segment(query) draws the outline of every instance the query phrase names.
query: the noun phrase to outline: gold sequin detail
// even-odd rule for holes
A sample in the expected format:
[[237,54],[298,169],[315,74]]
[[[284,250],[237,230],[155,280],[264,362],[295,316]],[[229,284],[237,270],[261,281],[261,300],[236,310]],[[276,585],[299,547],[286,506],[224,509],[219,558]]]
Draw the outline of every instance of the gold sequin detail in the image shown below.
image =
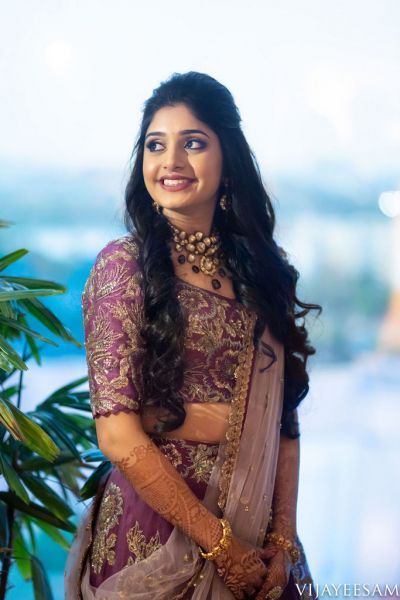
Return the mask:
[[208,483],[218,452],[219,445],[209,445],[200,443],[195,446],[189,446],[188,456],[190,461],[190,463],[184,471],[182,476],[192,478],[199,483],[201,482]]
[[114,565],[116,560],[114,548],[117,539],[115,533],[110,534],[110,530],[118,524],[119,518],[123,512],[123,499],[121,489],[115,483],[110,483],[102,499],[96,525],[96,532],[92,546],[91,565],[94,573],[99,574],[105,561],[110,565]]
[[137,362],[144,354],[144,348],[141,343],[140,330],[143,323],[143,308],[140,299],[140,286],[141,274],[139,270],[132,274],[132,262],[138,255],[138,247],[136,242],[127,236],[112,242],[112,251],[103,251],[95,263],[86,282],[82,297],[82,304],[84,311],[85,345],[91,396],[91,404],[93,415],[111,412],[115,404],[139,411],[141,384],[138,380],[139,368],[133,373],[133,356]]
[[253,342],[254,329],[256,322],[258,316],[254,313],[250,313],[249,323],[246,334],[244,349],[239,358],[239,367],[236,372],[237,376],[236,386],[230,410],[229,419],[229,425],[226,434],[226,445],[224,461],[221,469],[219,481],[219,495],[218,504],[222,511],[225,507],[230,484],[237,457],[245,412],[246,401],[250,379],[251,369],[255,350]]
[[134,554],[136,558],[130,557],[130,559],[134,562],[138,562],[148,557],[149,556],[162,545],[160,539],[160,533],[157,531],[155,535],[151,537],[149,541],[147,541],[143,531],[140,529],[138,521],[136,521],[133,527],[128,530],[126,537],[130,552]]
[[181,393],[187,401],[206,402],[230,402],[235,388],[235,372],[248,327],[250,311],[238,302],[233,304],[222,296],[210,293],[195,286],[182,285],[179,280],[178,297],[186,320],[185,343],[186,352],[191,351],[190,359],[185,366],[184,377]]

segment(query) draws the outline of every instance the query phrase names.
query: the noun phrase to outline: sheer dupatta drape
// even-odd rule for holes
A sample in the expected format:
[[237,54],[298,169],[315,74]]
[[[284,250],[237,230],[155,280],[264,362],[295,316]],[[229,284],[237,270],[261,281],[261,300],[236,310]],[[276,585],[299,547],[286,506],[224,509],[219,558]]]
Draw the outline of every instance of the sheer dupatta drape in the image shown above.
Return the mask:
[[[261,546],[267,526],[272,500],[279,448],[280,428],[283,400],[283,379],[284,359],[283,346],[274,339],[266,326],[258,346],[254,349],[253,338],[256,315],[252,313],[243,352],[236,370],[236,385],[230,413],[226,442],[220,444],[219,454],[214,464],[203,503],[217,516],[224,516],[229,520],[236,535],[252,546]],[[130,598],[138,600],[171,600],[185,597],[189,589],[193,591],[193,600],[226,600],[235,598],[216,573],[214,562],[204,560],[199,556],[197,544],[175,527],[166,543],[145,559],[126,567],[103,582],[99,588],[93,588],[89,582],[89,570],[83,562],[84,552],[90,542],[91,520],[92,511],[90,507],[82,519],[68,558],[65,576],[65,597],[89,600]]]

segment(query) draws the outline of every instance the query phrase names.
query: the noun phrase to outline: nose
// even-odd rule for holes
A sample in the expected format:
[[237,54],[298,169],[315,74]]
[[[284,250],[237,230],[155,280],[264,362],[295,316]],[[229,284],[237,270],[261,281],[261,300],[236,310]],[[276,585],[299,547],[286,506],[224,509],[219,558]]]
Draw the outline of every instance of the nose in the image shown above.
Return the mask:
[[184,149],[180,150],[179,144],[170,144],[167,149],[163,155],[163,166],[167,171],[171,172],[178,168],[184,168],[185,164],[186,153],[185,153]]

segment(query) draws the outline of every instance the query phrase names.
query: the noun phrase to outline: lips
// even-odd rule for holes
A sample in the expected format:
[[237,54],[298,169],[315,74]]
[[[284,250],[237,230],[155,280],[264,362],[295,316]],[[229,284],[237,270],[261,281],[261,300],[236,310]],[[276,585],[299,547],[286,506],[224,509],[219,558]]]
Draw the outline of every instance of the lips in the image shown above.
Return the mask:
[[194,179],[183,176],[177,175],[172,175],[170,176],[162,176],[164,177],[160,178],[160,182],[164,183],[166,179],[167,180],[177,180],[194,181]]
[[[176,191],[180,191],[187,188],[192,184],[194,180],[186,178],[180,177],[165,177],[160,180],[160,184],[163,189],[172,192]],[[165,183],[165,180],[173,181],[175,183]]]

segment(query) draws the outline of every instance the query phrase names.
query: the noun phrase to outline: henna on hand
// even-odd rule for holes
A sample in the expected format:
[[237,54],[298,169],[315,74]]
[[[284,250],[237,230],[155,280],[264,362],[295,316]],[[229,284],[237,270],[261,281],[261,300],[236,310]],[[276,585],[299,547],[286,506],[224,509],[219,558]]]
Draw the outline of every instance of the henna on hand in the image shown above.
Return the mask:
[[194,540],[208,552],[217,545],[222,535],[222,526],[218,518],[203,505],[174,467],[150,439],[147,443],[133,446],[126,455],[118,458],[114,458],[113,462],[120,472],[133,486],[142,499],[158,513],[175,526],[179,527],[187,535]]
[[269,592],[278,585],[282,590],[282,594],[288,583],[292,564],[290,558],[287,552],[284,549],[275,547],[275,548],[271,550],[272,555],[267,568],[267,574],[260,590],[256,597],[256,600],[265,600]]
[[215,560],[217,573],[222,579],[226,585],[237,599],[242,600],[248,595],[252,595],[262,586],[264,578],[267,572],[266,568],[255,548],[246,547],[234,536],[232,536],[232,541],[229,547],[218,556]]
[[299,478],[300,456],[300,447],[299,438],[295,439],[291,439],[281,434],[277,467],[274,490],[272,505],[272,530],[280,534],[294,542],[297,534],[296,516]]

